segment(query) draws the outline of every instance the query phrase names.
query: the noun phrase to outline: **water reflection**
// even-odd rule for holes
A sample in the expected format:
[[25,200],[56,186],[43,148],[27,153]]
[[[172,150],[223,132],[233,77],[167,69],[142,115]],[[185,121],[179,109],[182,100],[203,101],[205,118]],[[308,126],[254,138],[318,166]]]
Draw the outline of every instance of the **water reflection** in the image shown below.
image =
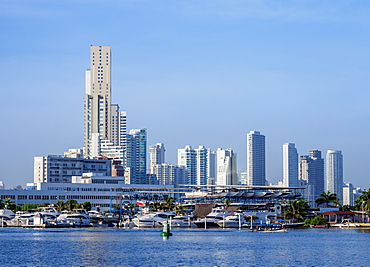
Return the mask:
[[25,266],[34,265],[105,266],[134,266],[143,265],[162,266],[166,265],[171,266],[177,265],[224,266],[259,265],[263,266],[290,265],[326,266],[351,265],[362,266],[368,263],[361,255],[367,255],[368,240],[370,229],[322,229],[292,230],[285,234],[275,233],[254,233],[244,230],[240,231],[230,230],[172,230],[174,235],[170,237],[160,237],[161,229],[138,230],[134,229],[72,229],[64,231],[41,231],[21,229],[8,229],[0,234],[0,265],[21,265]]

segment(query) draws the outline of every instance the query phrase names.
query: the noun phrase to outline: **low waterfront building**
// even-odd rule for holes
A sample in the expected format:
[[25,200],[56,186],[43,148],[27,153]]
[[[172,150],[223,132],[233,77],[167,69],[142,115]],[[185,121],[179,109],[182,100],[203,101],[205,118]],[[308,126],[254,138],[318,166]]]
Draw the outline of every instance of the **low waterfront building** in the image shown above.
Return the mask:
[[56,204],[58,200],[66,201],[70,199],[76,200],[79,203],[90,202],[93,209],[100,208],[101,211],[110,210],[113,205],[128,203],[136,203],[137,200],[149,200],[153,198],[161,198],[161,196],[166,196],[179,197],[174,192],[174,185],[168,185],[164,186],[160,185],[144,185],[124,184],[124,177],[119,177],[96,175],[91,174],[83,177],[73,177],[72,183],[28,183],[25,190],[4,189],[0,190],[0,200],[8,199],[17,205],[32,204],[41,204],[45,203]]
[[44,157],[34,157],[34,183],[70,183],[72,180],[72,176],[81,176],[85,173],[93,172],[94,173],[101,173],[102,175],[111,176],[111,161],[106,159],[87,159],[80,157],[75,157],[71,158],[59,155],[51,155]]

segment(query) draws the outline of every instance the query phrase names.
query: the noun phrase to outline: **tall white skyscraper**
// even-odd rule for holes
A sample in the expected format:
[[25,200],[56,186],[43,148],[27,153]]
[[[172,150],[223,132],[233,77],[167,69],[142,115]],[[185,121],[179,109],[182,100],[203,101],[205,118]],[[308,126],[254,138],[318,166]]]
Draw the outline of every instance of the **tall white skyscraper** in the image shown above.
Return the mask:
[[196,180],[198,185],[206,185],[209,178],[215,178],[214,173],[215,165],[214,158],[214,154],[210,149],[203,146],[199,146],[198,149],[194,149],[196,154],[196,164],[197,180]]
[[216,152],[217,172],[216,184],[219,185],[237,185],[238,183],[237,171],[236,162],[236,155],[231,148],[227,149],[218,148]]
[[149,173],[154,174],[154,170],[153,169],[154,165],[159,164],[165,163],[165,148],[163,143],[158,143],[149,147]]
[[297,150],[294,143],[285,143],[283,146],[283,185],[286,187],[298,187],[298,155]]
[[207,184],[209,179],[215,178],[215,156],[211,149],[208,149],[203,146],[199,146],[198,149],[192,149],[192,147],[188,145],[183,149],[178,149],[178,166],[185,166],[187,170],[188,178],[188,184],[192,184],[205,185]]
[[194,149],[189,145],[188,145],[183,149],[178,149],[178,165],[181,166],[185,166],[187,170],[187,174],[188,178],[187,179],[186,184],[196,184],[197,172],[197,167],[196,169],[197,164],[196,157],[196,153]]
[[326,156],[326,191],[329,191],[336,194],[340,201],[343,201],[343,158],[342,151],[338,150],[328,150]]
[[256,131],[251,131],[247,135],[247,162],[248,184],[255,186],[262,186],[266,185],[265,164],[265,136],[260,134],[260,132]]
[[115,145],[124,147],[126,143],[127,128],[126,111],[120,111],[119,105],[117,104],[112,104],[111,107],[111,123],[112,121],[111,127],[112,131],[111,136],[111,142]]
[[[90,46],[90,69],[86,70],[86,86],[84,104],[84,155],[86,158],[90,158],[94,157],[92,149],[100,145],[92,142],[100,140],[108,140],[112,141],[114,145],[124,146],[126,131],[126,112],[120,112],[117,104],[111,105],[111,53],[110,46]],[[93,135],[98,135],[100,138],[93,138]]]

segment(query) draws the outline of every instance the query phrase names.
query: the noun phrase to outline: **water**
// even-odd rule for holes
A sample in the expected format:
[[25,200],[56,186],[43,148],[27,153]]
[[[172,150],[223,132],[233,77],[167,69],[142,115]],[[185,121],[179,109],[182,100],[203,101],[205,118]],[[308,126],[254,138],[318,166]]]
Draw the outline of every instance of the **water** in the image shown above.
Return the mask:
[[165,240],[160,235],[161,229],[124,229],[110,228],[34,229],[12,228],[0,228],[0,266],[7,266],[118,266],[365,266],[369,265],[370,230],[360,229],[312,229],[290,230],[286,233],[257,233],[246,230],[200,229],[172,229],[173,236]]

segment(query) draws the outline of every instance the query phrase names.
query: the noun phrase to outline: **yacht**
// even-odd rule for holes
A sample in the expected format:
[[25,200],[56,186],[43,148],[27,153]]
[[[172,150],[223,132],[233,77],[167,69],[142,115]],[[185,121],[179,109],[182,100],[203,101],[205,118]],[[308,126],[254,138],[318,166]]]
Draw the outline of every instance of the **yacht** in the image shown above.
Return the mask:
[[165,221],[170,221],[170,217],[172,221],[172,218],[176,216],[176,213],[172,212],[153,212],[145,215],[133,218],[132,221],[137,227],[161,227]]
[[57,221],[59,223],[73,224],[74,226],[78,226],[82,227],[91,226],[91,219],[88,213],[85,209],[75,209],[71,212],[62,212],[62,214],[58,216]]
[[218,207],[219,208],[213,208],[211,212],[204,218],[200,218],[194,221],[194,225],[195,223],[199,228],[212,227],[218,227],[218,221],[223,220],[227,215],[228,217],[229,213],[226,209]]
[[16,214],[11,210],[7,209],[0,209],[0,219],[9,220],[13,219],[14,218]]
[[223,219],[218,221],[217,224],[219,227],[226,228],[241,228],[243,224],[246,224],[246,220],[243,213],[239,212],[233,212],[233,213],[227,216]]
[[[170,227],[188,227],[192,228],[197,226],[191,221],[191,217],[190,216],[178,215],[177,216],[171,217],[170,218],[168,221],[168,222],[170,225]],[[163,223],[165,222],[162,221],[158,222],[158,224],[163,225]]]

